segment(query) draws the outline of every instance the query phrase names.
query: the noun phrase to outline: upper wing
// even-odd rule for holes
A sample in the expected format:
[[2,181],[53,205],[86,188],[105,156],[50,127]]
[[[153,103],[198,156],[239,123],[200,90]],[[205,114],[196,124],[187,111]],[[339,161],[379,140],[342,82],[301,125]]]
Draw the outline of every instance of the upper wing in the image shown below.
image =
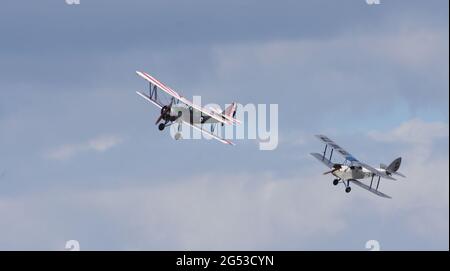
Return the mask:
[[214,135],[214,134],[202,129],[199,127],[183,120],[182,121],[182,122],[199,131],[203,134],[206,134],[211,137],[225,144],[232,145],[234,146],[235,145],[234,143],[230,141],[217,136],[218,135]]
[[357,180],[352,179],[351,182],[368,191],[372,193],[381,197],[387,198],[391,199],[391,197],[379,191],[369,187],[369,186]]
[[189,106],[197,110],[214,119],[219,122],[226,124],[230,124],[231,122],[225,118],[220,114],[219,115],[213,111],[211,111],[200,106],[196,105],[192,102],[188,100],[169,87],[159,81],[155,78],[148,74],[144,72],[136,71],[137,74],[146,80],[155,85],[160,89],[169,95],[180,101],[188,106]]
[[354,162],[358,162],[358,159],[357,159],[352,155],[348,152],[342,148],[333,141],[326,136],[324,135],[316,135],[316,137],[327,145],[334,149],[336,151],[340,153],[347,161]]
[[165,85],[150,75],[144,72],[136,71],[137,74],[146,80],[155,85],[160,89],[162,90],[171,96],[177,99],[179,99],[181,96],[175,91],[169,87]]
[[321,162],[326,166],[329,168],[332,168],[334,164],[332,162],[322,155],[318,153],[311,153],[311,155]]

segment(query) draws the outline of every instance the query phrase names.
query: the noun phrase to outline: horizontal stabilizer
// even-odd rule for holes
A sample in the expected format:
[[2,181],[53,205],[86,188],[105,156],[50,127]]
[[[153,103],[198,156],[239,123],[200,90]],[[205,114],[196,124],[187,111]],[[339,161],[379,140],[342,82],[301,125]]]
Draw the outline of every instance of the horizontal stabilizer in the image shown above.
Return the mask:
[[407,177],[403,174],[399,172],[396,172],[392,173],[392,174],[400,176],[404,178],[405,178]]

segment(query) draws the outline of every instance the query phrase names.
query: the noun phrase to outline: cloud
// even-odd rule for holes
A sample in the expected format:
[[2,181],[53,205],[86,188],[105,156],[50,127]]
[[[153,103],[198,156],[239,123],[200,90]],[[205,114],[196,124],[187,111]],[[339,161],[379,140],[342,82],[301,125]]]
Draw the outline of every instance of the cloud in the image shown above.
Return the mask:
[[442,148],[442,139],[448,143],[449,131],[448,123],[440,122],[427,122],[417,118],[406,121],[390,131],[374,131],[367,133],[370,138],[386,143],[392,143],[398,152],[403,153],[403,161],[400,171],[407,175],[406,179],[400,178],[395,182],[384,181],[383,187],[394,195],[394,202],[382,202],[373,207],[387,217],[398,216],[402,218],[400,222],[407,228],[419,236],[435,241],[446,240],[448,249],[449,209],[449,160],[448,145]]
[[[336,196],[325,202],[315,196],[306,196],[306,191],[316,190],[314,179],[300,184],[296,179],[278,179],[257,174],[252,176],[248,175],[232,175],[220,177],[214,176],[200,176],[157,187],[148,186],[107,192],[102,195],[93,195],[93,205],[110,214],[120,218],[127,214],[132,206],[141,206],[141,210],[133,215],[131,227],[141,229],[139,235],[146,239],[148,245],[173,249],[242,249],[299,248],[311,238],[335,234],[345,226],[345,222],[338,216],[342,213],[337,209],[344,204],[344,199]],[[288,245],[284,245],[290,238],[297,241]],[[296,194],[302,189],[302,198]],[[315,206],[314,210],[309,209],[311,205]],[[120,200],[112,202],[113,197]]]
[[315,140],[314,139],[311,135],[301,130],[294,130],[294,129],[291,131],[287,131],[282,134],[279,139],[279,144],[286,145],[293,147],[299,147],[304,146],[308,143],[310,143],[311,139]]
[[449,137],[449,127],[447,123],[436,121],[438,122],[426,122],[418,118],[416,118],[403,123],[398,127],[392,130],[393,131],[383,132],[373,131],[369,132],[369,135],[372,139],[384,142],[398,143],[421,144],[431,144],[434,140]]
[[105,151],[113,147],[122,142],[122,139],[117,136],[102,136],[93,139],[88,142],[88,144],[89,148],[96,151],[101,152]]
[[[42,249],[53,244],[64,244],[64,238],[79,240],[85,249],[130,249],[223,250],[248,249],[252,250],[269,249],[307,249],[308,242],[323,240],[345,229],[346,221],[342,218],[347,200],[341,193],[330,193],[332,186],[324,182],[319,182],[320,173],[315,178],[299,180],[297,176],[290,178],[278,178],[265,174],[217,176],[206,174],[171,180],[163,183],[143,182],[138,185],[126,185],[101,189],[83,189],[67,190],[63,188],[15,198],[0,199],[0,214],[4,223],[0,222],[1,233],[14,232],[18,235],[25,236],[44,232],[45,237],[16,240],[10,238],[8,234],[0,234],[0,248],[11,246],[16,242],[28,242],[23,248],[33,247]],[[102,233],[92,238],[93,233],[101,224]],[[95,247],[90,247],[87,239],[95,239]],[[327,199],[315,195],[314,191],[321,191],[321,195],[327,195]],[[23,221],[17,229],[12,227],[17,221]],[[78,220],[75,214],[82,214],[82,220]],[[106,239],[102,248],[102,238]],[[116,248],[112,243],[119,243]]]
[[366,131],[387,123],[393,125],[411,116],[421,116],[423,112],[430,112],[438,118],[444,118],[448,113],[448,29],[414,28],[405,30],[394,27],[390,32],[350,32],[343,35],[329,37],[325,39],[299,39],[239,42],[213,45],[210,50],[211,64],[210,75],[203,78],[191,88],[201,93],[210,93],[215,90],[214,96],[220,99],[236,97],[243,103],[279,103],[280,116],[279,123],[281,141],[302,144],[304,140],[289,140],[288,131],[301,126],[305,131],[316,132],[324,132],[334,128],[338,122],[339,129],[351,131]]
[[54,160],[66,160],[78,154],[85,152],[93,151],[98,152],[103,152],[108,150],[121,143],[122,139],[118,136],[112,135],[107,135],[105,136],[100,136],[87,141],[82,143],[74,144],[69,144],[61,146],[53,150],[49,151],[46,155],[47,158]]
[[[393,196],[392,200],[382,199],[357,188],[348,195],[331,184],[331,180],[321,174],[322,166],[311,158],[312,168],[306,169],[302,166],[292,175],[283,177],[275,172],[260,173],[195,174],[161,180],[153,176],[146,179],[137,180],[127,177],[118,183],[114,181],[103,187],[80,187],[70,189],[64,186],[14,197],[0,198],[0,233],[0,248],[31,249],[63,249],[66,240],[77,239],[84,249],[167,250],[268,250],[335,249],[364,249],[364,242],[377,236],[377,231],[387,231],[379,238],[384,249],[423,249],[425,243],[432,249],[448,248],[448,175],[448,157],[433,157],[432,147],[442,137],[441,130],[429,127],[441,127],[435,123],[413,119],[400,124],[397,128],[377,134],[396,135],[397,130],[412,123],[426,131],[421,139],[398,145],[397,150],[405,155],[401,170],[409,176],[396,182],[385,181],[381,184],[383,191]],[[106,150],[115,140],[91,140],[84,144],[94,150]],[[416,150],[427,147],[429,157],[416,156]],[[403,136],[391,138],[392,143],[403,142]],[[402,238],[415,238],[413,242],[401,243]],[[89,183],[95,183],[95,178],[90,177]],[[380,222],[372,226],[371,220]],[[16,240],[12,236],[24,236]],[[402,232],[393,233],[393,228]],[[346,237],[344,242],[339,236]]]

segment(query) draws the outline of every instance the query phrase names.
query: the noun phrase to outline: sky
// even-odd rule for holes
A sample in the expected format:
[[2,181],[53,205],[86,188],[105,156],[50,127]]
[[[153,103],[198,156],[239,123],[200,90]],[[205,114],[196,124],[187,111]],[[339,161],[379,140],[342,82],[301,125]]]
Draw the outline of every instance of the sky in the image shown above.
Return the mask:
[[[381,250],[449,250],[449,2],[445,0],[381,0],[380,5],[369,5],[363,0],[311,0],[293,1],[229,0],[155,1],[81,0],[79,5],[69,5],[63,0],[4,0],[0,13],[0,250],[64,250],[67,240],[78,240],[81,250],[365,250],[367,240],[378,240]],[[233,147],[209,140],[173,140],[167,131],[161,133],[154,124],[159,112],[134,93],[148,85],[135,74],[136,70],[146,71],[187,97],[200,94],[203,102],[224,105],[234,100],[242,104],[278,104],[278,147],[270,151],[259,150],[258,140],[236,140]],[[387,201],[356,187],[347,195],[342,186],[332,186],[332,177],[321,175],[327,169],[308,154],[324,148],[314,134],[325,134],[361,160],[372,165],[387,164],[399,156],[404,159],[400,171],[408,177],[397,181],[383,180],[380,190],[394,198]]]

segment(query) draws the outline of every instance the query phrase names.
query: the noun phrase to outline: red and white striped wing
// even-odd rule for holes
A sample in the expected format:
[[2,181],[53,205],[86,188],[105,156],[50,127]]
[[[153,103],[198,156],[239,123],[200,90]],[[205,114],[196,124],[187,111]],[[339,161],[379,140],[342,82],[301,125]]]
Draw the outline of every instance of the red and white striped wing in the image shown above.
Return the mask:
[[136,71],[137,74],[146,80],[155,85],[160,89],[169,95],[177,99],[183,103],[201,112],[218,121],[225,124],[229,124],[227,121],[222,118],[222,116],[216,116],[218,115],[214,112],[197,105],[180,95],[175,91],[158,80],[150,75],[144,72]]
[[165,85],[150,75],[144,72],[136,71],[137,74],[146,80],[155,85],[160,89],[162,90],[171,96],[177,99],[179,99],[181,96],[175,91],[169,87]]

